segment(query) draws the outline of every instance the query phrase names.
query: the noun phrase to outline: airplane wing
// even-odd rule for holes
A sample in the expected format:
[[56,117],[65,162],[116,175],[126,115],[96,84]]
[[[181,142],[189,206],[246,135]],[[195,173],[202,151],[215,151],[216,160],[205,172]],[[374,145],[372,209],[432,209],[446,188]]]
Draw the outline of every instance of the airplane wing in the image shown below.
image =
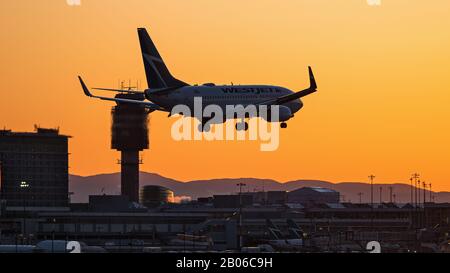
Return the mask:
[[294,100],[304,97],[313,93],[317,91],[317,86],[314,75],[312,71],[311,67],[308,67],[309,70],[310,86],[309,88],[295,93],[283,96],[260,103],[258,104],[261,105],[280,105],[288,102]]
[[[167,95],[168,94],[177,89],[184,86],[175,86],[166,88],[162,88],[148,89],[149,92],[153,94]],[[145,91],[135,90],[114,89],[107,88],[93,88],[91,89],[98,90],[107,91],[123,93],[134,94],[144,94]]]
[[81,85],[86,96],[103,100],[112,101],[122,103],[126,103],[143,105],[145,108],[156,111],[163,111],[167,112],[169,111],[160,106],[156,104],[149,102],[142,101],[129,99],[112,98],[99,96],[92,95],[83,80],[79,75],[78,77]]

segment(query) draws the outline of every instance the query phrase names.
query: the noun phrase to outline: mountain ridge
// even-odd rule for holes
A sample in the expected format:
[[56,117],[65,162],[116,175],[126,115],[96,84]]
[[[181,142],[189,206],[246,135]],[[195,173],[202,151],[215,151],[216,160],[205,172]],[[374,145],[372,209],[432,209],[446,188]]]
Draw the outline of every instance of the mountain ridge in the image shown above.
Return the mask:
[[[342,197],[343,201],[359,202],[360,198],[359,193],[362,193],[361,202],[370,202],[370,184],[362,182],[339,182],[335,183],[322,180],[309,180],[303,179],[281,182],[271,179],[247,178],[227,178],[209,179],[186,181],[181,181],[169,178],[154,173],[140,172],[140,179],[141,186],[148,185],[157,185],[166,187],[174,191],[175,195],[181,197],[191,197],[195,199],[199,197],[208,197],[216,194],[232,194],[238,191],[237,183],[246,183],[245,191],[275,191],[279,190],[290,191],[303,187],[320,187],[329,188],[340,192]],[[72,193],[71,200],[76,203],[87,203],[89,195],[110,194],[120,194],[120,173],[106,173],[89,176],[69,175],[69,188]],[[382,187],[382,198],[383,202],[389,202],[391,197],[389,187],[392,187],[393,195],[395,194],[395,202],[405,203],[410,202],[411,190],[410,185],[396,182],[397,183],[386,183],[374,184],[374,202],[379,203],[380,199],[380,193],[379,188]],[[450,202],[450,192],[433,192],[436,202]],[[430,199],[430,192],[426,190],[426,200]],[[421,200],[423,199],[423,189],[420,190]],[[204,184],[208,184],[206,188]]]

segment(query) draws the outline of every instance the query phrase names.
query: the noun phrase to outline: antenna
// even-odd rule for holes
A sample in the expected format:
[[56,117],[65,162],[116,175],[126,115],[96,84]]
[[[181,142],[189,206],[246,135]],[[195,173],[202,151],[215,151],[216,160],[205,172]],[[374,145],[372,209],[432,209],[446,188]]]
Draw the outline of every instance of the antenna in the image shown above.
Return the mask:
[[135,90],[139,90],[139,85],[138,81],[137,81],[135,86],[134,87],[131,83],[131,79],[128,80],[128,85],[125,84],[125,81],[120,81],[119,79],[119,88],[122,90],[132,91]]

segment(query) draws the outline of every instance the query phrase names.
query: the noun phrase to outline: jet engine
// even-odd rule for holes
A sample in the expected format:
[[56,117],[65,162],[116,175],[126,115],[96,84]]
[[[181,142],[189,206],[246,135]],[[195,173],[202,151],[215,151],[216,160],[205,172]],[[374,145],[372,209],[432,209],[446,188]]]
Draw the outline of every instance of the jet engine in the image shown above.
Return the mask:
[[267,121],[272,122],[284,122],[288,120],[293,117],[291,109],[289,107],[280,105],[278,109],[279,109],[279,111],[278,120],[275,120],[275,118],[272,112],[271,113],[271,108],[269,105],[268,110],[267,117],[263,116],[265,115],[260,115],[261,117]]
[[291,109],[288,107],[279,105],[279,121],[284,122],[288,120],[293,117]]

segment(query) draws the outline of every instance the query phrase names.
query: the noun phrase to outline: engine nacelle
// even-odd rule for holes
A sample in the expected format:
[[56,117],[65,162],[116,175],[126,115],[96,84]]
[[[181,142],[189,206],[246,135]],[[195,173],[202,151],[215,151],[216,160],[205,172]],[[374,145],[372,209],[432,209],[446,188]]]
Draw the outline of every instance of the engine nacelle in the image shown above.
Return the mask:
[[292,112],[290,108],[285,106],[279,106],[279,121],[284,122],[293,117]]
[[291,109],[289,107],[280,105],[279,107],[279,111],[278,120],[274,120],[273,113],[270,112],[271,107],[267,108],[269,109],[268,113],[267,118],[266,118],[262,116],[261,117],[270,122],[283,122],[287,121],[291,118],[293,117]]

